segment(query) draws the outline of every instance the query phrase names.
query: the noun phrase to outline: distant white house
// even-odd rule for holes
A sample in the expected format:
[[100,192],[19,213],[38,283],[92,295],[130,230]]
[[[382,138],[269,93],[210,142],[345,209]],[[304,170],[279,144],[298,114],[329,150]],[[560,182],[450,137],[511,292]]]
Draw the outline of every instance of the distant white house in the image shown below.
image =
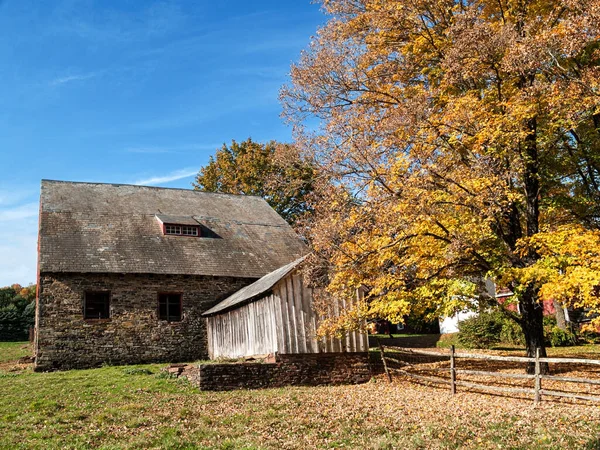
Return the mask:
[[[453,316],[447,317],[442,317],[439,319],[440,333],[455,333],[459,331],[459,323],[464,320],[477,315],[478,314],[475,302],[472,309],[467,309],[456,312]],[[487,278],[485,283],[488,294],[496,298],[499,303],[504,303],[510,299],[514,294],[509,289],[497,289],[494,283]],[[587,322],[591,319],[584,310],[569,310],[565,307],[563,307],[566,322],[577,323],[581,324]],[[544,315],[552,315],[556,314],[555,306],[551,300],[544,300],[542,303]],[[520,313],[520,309],[518,304],[505,304],[507,309]]]
[[464,320],[477,315],[478,313],[472,310],[463,310],[465,311],[460,311],[450,317],[444,317],[439,319],[440,333],[442,334],[453,333],[457,333],[459,330],[458,326],[460,322]]
[[[473,300],[473,309],[466,309],[458,311],[453,315],[448,317],[440,317],[439,320],[440,333],[442,334],[459,332],[459,322],[460,322],[474,316],[478,315],[476,308],[477,305],[475,300]],[[489,295],[496,297],[504,294],[497,294],[495,284],[490,279],[486,279],[485,284],[486,289]]]

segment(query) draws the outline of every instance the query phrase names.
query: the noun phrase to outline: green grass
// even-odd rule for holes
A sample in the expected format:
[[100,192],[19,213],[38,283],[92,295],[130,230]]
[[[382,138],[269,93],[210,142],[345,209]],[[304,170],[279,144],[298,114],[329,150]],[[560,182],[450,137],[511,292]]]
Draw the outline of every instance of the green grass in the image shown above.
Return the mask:
[[[409,338],[416,337],[429,336],[426,334],[397,334],[393,333],[391,336],[393,337],[391,338]],[[371,334],[370,336],[380,339],[389,339],[391,335],[387,334]]]
[[29,342],[0,342],[0,363],[10,362],[31,354],[31,348]]
[[[597,359],[600,355],[600,344],[585,344],[576,346],[562,347],[553,347],[547,346],[546,351],[549,357],[577,357],[593,359]],[[461,350],[466,348],[458,342],[458,333],[442,335],[436,346],[440,348],[448,349],[452,345]],[[506,353],[516,353],[520,354],[526,351],[524,346],[500,343],[491,347],[490,350]]]
[[[534,449],[595,448],[600,434],[600,408],[587,404],[572,405],[548,402],[534,409],[531,401],[466,393],[451,397],[446,390],[411,383],[389,384],[380,378],[359,386],[317,387],[295,387],[247,391],[217,392],[200,392],[186,381],[164,377],[160,365],[153,364],[34,374],[30,368],[16,371],[0,370],[0,449],[315,449],[431,449],[530,448]],[[18,345],[0,344],[1,349],[9,349],[16,358],[22,354]]]

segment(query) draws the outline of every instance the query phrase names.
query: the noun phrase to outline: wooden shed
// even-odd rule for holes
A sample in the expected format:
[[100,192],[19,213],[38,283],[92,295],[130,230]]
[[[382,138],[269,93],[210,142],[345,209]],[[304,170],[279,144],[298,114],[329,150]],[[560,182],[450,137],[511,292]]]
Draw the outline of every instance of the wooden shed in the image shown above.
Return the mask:
[[[368,352],[367,334],[356,331],[348,333],[344,338],[317,338],[316,331],[319,325],[319,318],[313,308],[313,293],[311,288],[306,287],[298,270],[305,258],[301,258],[266,275],[257,281],[232,295],[204,313],[207,318],[208,351],[211,358],[233,358],[269,354],[288,354],[342,352]],[[342,305],[332,304],[332,314],[336,313]]]

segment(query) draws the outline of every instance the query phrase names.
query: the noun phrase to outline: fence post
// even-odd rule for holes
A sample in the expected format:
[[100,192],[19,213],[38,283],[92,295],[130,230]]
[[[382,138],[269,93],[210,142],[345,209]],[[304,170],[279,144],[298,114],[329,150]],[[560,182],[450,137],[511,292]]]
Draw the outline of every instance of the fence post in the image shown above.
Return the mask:
[[454,395],[456,394],[456,379],[455,358],[455,346],[451,344],[450,353],[450,369],[451,385],[450,383],[451,389],[451,394]]
[[534,398],[534,403],[537,404],[540,402],[541,396],[541,374],[540,353],[540,347],[536,348],[535,363],[535,375]]
[[380,349],[381,358],[383,363],[384,369],[387,376],[389,382],[393,381],[392,380],[391,375],[388,369],[385,357],[384,347],[379,339],[377,339],[378,344]]

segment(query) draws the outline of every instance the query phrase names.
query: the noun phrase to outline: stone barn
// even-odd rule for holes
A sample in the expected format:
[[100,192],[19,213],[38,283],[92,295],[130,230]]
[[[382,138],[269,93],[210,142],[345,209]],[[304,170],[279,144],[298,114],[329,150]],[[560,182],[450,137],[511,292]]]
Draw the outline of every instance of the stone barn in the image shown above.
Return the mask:
[[[208,338],[208,350],[211,358],[235,358],[269,354],[278,355],[332,353],[353,353],[368,352],[368,339],[366,334],[356,331],[348,333],[344,338],[318,338],[316,332],[319,325],[319,318],[313,306],[313,293],[311,288],[305,285],[299,272],[304,256],[266,275],[259,280],[243,288],[204,313],[207,318]],[[337,301],[331,301],[329,316],[338,314],[340,308],[351,306]],[[362,294],[362,290],[357,290],[357,296]]]
[[108,184],[64,182],[43,180],[41,187],[41,196],[38,253],[38,289],[35,342],[35,370],[47,370],[91,367],[105,363],[120,364],[189,361],[208,357],[206,320],[201,314],[236,292],[307,253],[306,247],[285,221],[262,198],[199,192],[191,190]]

